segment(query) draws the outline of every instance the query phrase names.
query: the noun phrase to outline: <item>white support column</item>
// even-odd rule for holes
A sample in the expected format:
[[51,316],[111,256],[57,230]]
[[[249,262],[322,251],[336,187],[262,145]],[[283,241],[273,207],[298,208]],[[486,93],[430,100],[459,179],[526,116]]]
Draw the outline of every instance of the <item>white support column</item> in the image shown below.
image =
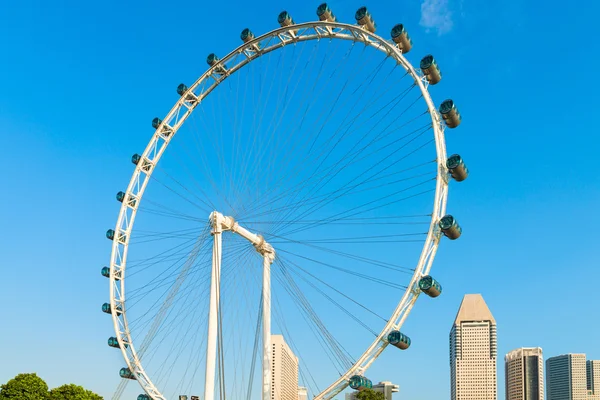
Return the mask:
[[275,257],[275,251],[271,245],[266,242],[262,236],[255,234],[240,226],[235,221],[233,217],[225,216],[215,210],[209,217],[212,228],[212,234],[214,239],[212,272],[210,294],[206,367],[204,400],[214,400],[218,319],[219,311],[221,259],[222,241],[222,234],[224,230],[233,232],[248,240],[263,257],[263,289],[262,293],[263,301],[263,356],[262,365],[263,369],[262,382],[262,400],[270,400],[272,383],[271,374],[271,366],[272,360],[271,351],[271,266]]
[[212,231],[213,239],[213,250],[210,295],[208,329],[206,359],[204,400],[214,400],[216,363],[217,338],[220,289],[221,256],[222,252],[222,215],[216,212],[212,212],[210,218],[213,229]]
[[269,254],[263,254],[263,289],[262,293],[263,323],[263,360],[262,364],[263,370],[263,376],[262,381],[263,389],[262,400],[271,400],[271,387],[272,383],[271,374],[272,357],[271,340],[271,286],[270,271],[272,260]]

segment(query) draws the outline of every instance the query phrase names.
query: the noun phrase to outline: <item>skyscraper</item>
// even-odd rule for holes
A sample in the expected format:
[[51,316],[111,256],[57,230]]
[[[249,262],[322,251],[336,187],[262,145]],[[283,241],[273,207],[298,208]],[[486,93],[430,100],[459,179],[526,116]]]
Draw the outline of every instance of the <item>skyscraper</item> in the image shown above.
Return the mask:
[[451,400],[497,400],[497,345],[496,322],[481,294],[466,294],[462,301],[450,333],[451,396]]
[[542,348],[519,348],[508,353],[505,357],[505,370],[506,400],[544,400],[543,360]]
[[588,400],[587,388],[586,365],[585,354],[567,354],[549,358],[546,361],[547,396],[547,400]]
[[298,359],[294,354],[285,341],[282,335],[271,335],[272,358],[271,375],[272,382],[271,389],[271,400],[298,400],[299,396],[298,383]]
[[587,391],[588,389],[588,400],[600,400],[600,360],[588,360],[586,363]]

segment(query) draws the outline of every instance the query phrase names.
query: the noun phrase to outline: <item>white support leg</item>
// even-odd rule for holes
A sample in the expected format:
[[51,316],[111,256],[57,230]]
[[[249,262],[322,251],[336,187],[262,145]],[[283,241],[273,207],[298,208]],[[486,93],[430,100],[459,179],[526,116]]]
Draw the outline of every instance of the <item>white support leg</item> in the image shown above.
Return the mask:
[[275,250],[259,235],[250,232],[246,229],[238,225],[232,217],[225,217],[221,213],[214,211],[210,216],[214,241],[213,248],[213,256],[209,311],[206,367],[204,400],[214,400],[215,377],[216,367],[217,336],[220,290],[221,255],[222,245],[222,234],[223,230],[231,231],[248,240],[263,257],[263,356],[262,365],[263,369],[262,382],[262,400],[271,400],[271,364],[272,360],[271,351],[271,288],[270,269],[275,257]]
[[271,384],[272,386],[271,372],[272,353],[271,344],[271,292],[270,271],[272,259],[268,256],[264,254],[263,261],[263,289],[262,293],[263,321],[263,359],[262,366],[263,372],[262,385],[263,389],[262,400],[271,400]]
[[213,250],[210,295],[206,360],[204,400],[214,400],[215,384],[216,360],[218,321],[220,290],[221,257],[222,251],[222,232],[221,215],[218,213],[211,213],[211,222],[213,225]]

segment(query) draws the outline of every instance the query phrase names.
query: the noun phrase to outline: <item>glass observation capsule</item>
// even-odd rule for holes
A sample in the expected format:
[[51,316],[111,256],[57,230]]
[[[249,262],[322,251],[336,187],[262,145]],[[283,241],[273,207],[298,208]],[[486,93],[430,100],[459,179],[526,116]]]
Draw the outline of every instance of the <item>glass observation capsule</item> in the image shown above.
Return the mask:
[[372,381],[367,378],[363,376],[359,375],[353,375],[349,380],[349,385],[352,389],[360,391],[367,389],[371,389],[372,387]]
[[389,332],[387,339],[390,344],[402,350],[407,350],[410,346],[411,342],[410,338],[406,335],[397,330],[396,330]]
[[126,195],[125,192],[119,191],[116,196],[117,202],[118,200],[121,204],[124,200]]
[[454,103],[452,99],[448,99],[441,103],[439,110],[446,125],[450,128],[455,128],[460,125],[462,119],[460,114],[457,108]]
[[442,292],[442,286],[435,280],[430,276],[429,275],[422,277],[419,281],[419,289],[424,293],[433,298],[439,296]]
[[434,85],[440,82],[442,78],[442,74],[436,61],[432,55],[427,55],[422,59],[420,63],[420,67],[422,72],[425,76],[430,85]]
[[319,5],[316,11],[317,16],[318,16],[320,21],[335,22],[336,18],[331,10],[327,4],[328,3],[321,3],[323,4]]
[[114,240],[115,235],[115,231],[112,229],[108,229],[106,233],[106,238],[110,240]]
[[468,169],[463,160],[461,156],[456,154],[450,156],[447,160],[446,165],[451,175],[456,181],[460,182],[465,180],[468,176]]
[[[106,238],[112,241],[113,240],[114,240],[116,234],[114,230],[113,229],[109,229],[106,233]],[[124,242],[126,238],[126,236],[125,234],[121,234],[119,237],[119,241]]]
[[[118,341],[119,340],[115,337],[110,337],[108,340],[108,345],[111,347],[116,348],[120,348]],[[125,348],[128,348],[128,344],[125,344]]]
[[160,118],[156,117],[152,120],[152,127],[157,130],[162,122],[162,120]]
[[245,43],[246,43],[254,39],[255,37],[254,35],[249,28],[245,28],[241,33],[240,36],[241,40]]
[[[102,311],[105,313],[110,314],[111,312],[111,307],[109,303],[104,303],[102,306]],[[121,315],[122,310],[120,306],[117,306],[117,314]]]
[[182,96],[188,89],[187,85],[186,85],[183,83],[182,83],[178,85],[176,90],[179,95]]
[[454,240],[460,237],[462,233],[462,229],[457,222],[455,218],[451,215],[446,215],[439,220],[439,226],[443,234],[450,239]]
[[110,277],[110,268],[105,266],[105,267],[102,268],[101,271],[102,276],[107,277],[107,278]]
[[136,379],[134,375],[129,368],[125,367],[126,368],[121,368],[120,372],[119,370],[119,375],[122,377],[120,378],[136,380],[134,379]]
[[392,40],[396,43],[397,47],[404,53],[408,53],[411,49],[413,45],[412,40],[402,24],[397,24],[392,28],[391,33]]
[[140,394],[139,396],[138,394],[137,400],[151,400],[151,398],[146,394]]
[[131,162],[136,165],[138,165],[138,164],[141,159],[141,155],[140,155],[136,153],[131,158]]
[[212,53],[208,55],[206,61],[209,66],[213,66],[220,60],[218,56],[215,55],[217,54]]
[[358,9],[355,14],[355,18],[358,24],[362,26],[367,30],[373,33],[376,31],[376,24],[373,19],[367,8],[363,6]]
[[290,14],[286,11],[282,11],[278,16],[278,23],[279,23],[281,27],[286,27],[292,25],[296,24],[295,23]]
[[[209,66],[214,66],[218,64],[220,60],[214,53],[210,53],[207,57],[206,61]],[[220,65],[215,68],[215,72],[219,74],[223,74],[226,72],[226,68],[224,65]]]

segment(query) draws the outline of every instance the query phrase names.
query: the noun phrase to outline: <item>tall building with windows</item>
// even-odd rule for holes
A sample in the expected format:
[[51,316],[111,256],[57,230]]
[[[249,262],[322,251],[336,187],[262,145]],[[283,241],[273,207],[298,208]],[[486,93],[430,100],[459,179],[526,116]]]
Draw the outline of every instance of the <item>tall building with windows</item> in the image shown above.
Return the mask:
[[506,400],[544,400],[543,352],[541,348],[537,347],[535,348],[519,348],[508,353],[505,357],[505,396]]
[[586,358],[585,354],[567,354],[548,358],[546,361],[546,383],[547,400],[588,400],[586,368]]
[[298,379],[298,359],[286,343],[282,335],[272,335],[271,338],[272,357],[271,374],[272,383],[271,388],[271,400],[298,400],[299,396]]
[[481,294],[466,294],[462,301],[450,333],[451,400],[497,400],[497,341],[496,322]]
[[588,396],[588,400],[600,400],[600,360],[588,360],[586,363],[586,376]]

